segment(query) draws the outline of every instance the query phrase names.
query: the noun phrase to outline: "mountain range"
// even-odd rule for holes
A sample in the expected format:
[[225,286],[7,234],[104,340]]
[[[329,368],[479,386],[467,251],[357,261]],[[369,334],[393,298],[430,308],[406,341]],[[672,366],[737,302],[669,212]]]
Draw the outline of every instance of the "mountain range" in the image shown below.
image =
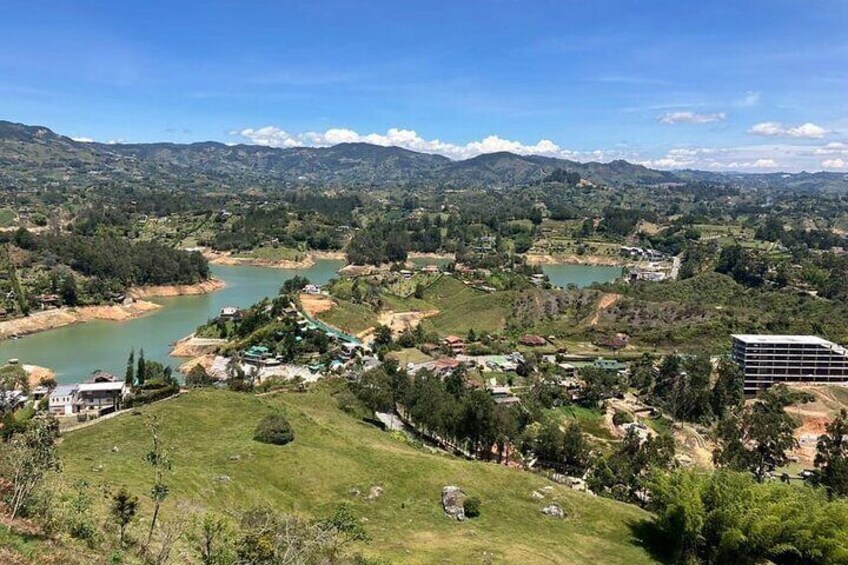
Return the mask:
[[770,174],[766,175],[688,171],[670,172],[656,170],[622,160],[584,163],[564,159],[504,152],[485,154],[457,162],[440,155],[364,143],[344,143],[329,147],[276,148],[254,145],[229,145],[217,142],[118,144],[76,141],[44,127],[0,121],[0,187],[27,189],[73,183],[95,186],[126,183],[145,183],[149,186],[178,187],[200,189],[226,189],[327,186],[390,187],[442,186],[449,188],[489,187],[498,188],[541,183],[556,172],[578,173],[581,178],[596,184],[615,186],[668,184],[687,182],[708,182],[756,187],[769,186],[792,188],[837,188],[848,191],[848,175],[833,173]]

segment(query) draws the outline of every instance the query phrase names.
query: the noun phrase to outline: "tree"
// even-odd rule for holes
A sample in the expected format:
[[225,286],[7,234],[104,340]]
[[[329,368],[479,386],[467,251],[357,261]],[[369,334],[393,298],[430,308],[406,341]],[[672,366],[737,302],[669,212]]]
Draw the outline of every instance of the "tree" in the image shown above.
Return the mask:
[[153,485],[149,494],[154,506],[154,510],[146,543],[149,547],[159,515],[162,502],[166,499],[169,493],[169,488],[164,482],[165,473],[170,471],[172,467],[172,461],[167,451],[162,444],[158,422],[155,417],[151,417],[147,424],[151,437],[152,447],[145,457],[145,461],[153,468]]
[[33,494],[49,473],[60,469],[59,462],[56,452],[55,442],[58,436],[58,421],[51,414],[35,416],[27,425],[24,431],[13,435],[0,452],[0,476],[10,484],[10,492],[5,506],[10,519],[14,520],[32,499]]
[[305,277],[296,274],[295,276],[285,281],[281,287],[279,293],[282,295],[292,295],[300,291],[309,284],[309,280]]
[[78,295],[76,281],[73,273],[68,273],[64,278],[62,282],[61,292],[63,304],[69,306],[76,306],[78,303]]
[[795,399],[784,385],[776,385],[763,393],[752,405],[738,407],[726,415],[718,425],[716,431],[718,446],[714,453],[714,460],[717,465],[739,471],[746,470],[754,474],[759,482],[777,467],[785,465],[788,461],[787,451],[798,445],[793,433],[797,425],[796,420],[783,409]]
[[210,375],[202,364],[196,363],[185,377],[185,385],[192,387],[196,387],[209,386],[215,383],[216,379]]
[[581,394],[580,399],[581,403],[589,407],[596,407],[601,400],[611,397],[620,392],[620,380],[615,373],[603,369],[591,367],[585,367],[580,370],[579,374],[582,381]]
[[357,395],[362,402],[374,413],[388,411],[393,409],[394,405],[393,382],[383,366],[365,372],[361,377],[357,389]]
[[230,543],[232,535],[227,523],[220,517],[211,513],[207,513],[202,518],[197,526],[199,533],[192,533],[191,539],[203,565],[222,565],[235,562],[235,558],[232,554]]
[[385,325],[379,325],[376,329],[374,333],[374,343],[378,346],[389,346],[392,342],[392,333],[391,328]]
[[729,409],[740,406],[744,400],[744,375],[739,365],[732,361],[727,359],[721,359],[718,365],[717,372],[717,378],[712,391],[710,401],[713,413],[718,419],[722,418]]
[[257,425],[254,432],[254,440],[264,443],[276,445],[285,445],[294,440],[294,432],[289,422],[283,414],[268,414]]
[[112,502],[110,506],[110,514],[117,521],[119,528],[119,542],[122,547],[124,544],[126,528],[135,516],[138,509],[138,498],[130,495],[125,488],[121,488],[112,498]]
[[848,411],[843,408],[840,412],[826,427],[826,433],[819,437],[817,445],[817,453],[815,459],[815,466],[819,469],[818,482],[824,486],[832,497],[848,497]]
[[561,461],[564,466],[567,473],[577,475],[581,475],[589,465],[590,449],[588,442],[583,434],[577,421],[572,420],[565,428],[562,439],[561,457]]
[[134,348],[130,353],[127,361],[125,375],[125,381],[127,386],[131,388],[135,386],[135,369],[134,352]]
[[144,352],[141,348],[139,355],[137,363],[137,368],[135,377],[135,381],[138,387],[143,387],[145,383],[146,379],[146,371],[147,365],[144,356]]

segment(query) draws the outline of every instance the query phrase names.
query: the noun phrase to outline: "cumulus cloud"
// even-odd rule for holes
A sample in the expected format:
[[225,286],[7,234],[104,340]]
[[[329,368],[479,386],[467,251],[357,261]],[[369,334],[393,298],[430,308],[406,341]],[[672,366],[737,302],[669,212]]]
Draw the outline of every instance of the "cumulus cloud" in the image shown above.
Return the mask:
[[838,142],[829,142],[823,146],[815,149],[814,153],[817,155],[837,155],[848,156],[848,143]]
[[808,122],[794,127],[785,125],[779,122],[762,122],[754,125],[748,131],[749,133],[762,136],[781,136],[798,138],[817,139],[821,138],[829,132],[824,128],[813,123]]
[[82,143],[91,143],[95,141],[94,139],[87,137],[72,137],[71,139],[74,141]]
[[360,134],[354,130],[343,128],[330,128],[323,132],[291,133],[272,125],[259,128],[247,128],[229,132],[255,144],[273,147],[288,148],[308,146],[313,147],[325,147],[342,143],[361,142],[384,146],[396,146],[420,152],[441,154],[453,159],[465,159],[483,154],[506,151],[524,155],[539,155],[571,159],[590,159],[601,160],[609,157],[608,153],[602,151],[584,152],[573,151],[562,147],[550,140],[543,139],[533,144],[527,144],[493,135],[464,144],[456,144],[442,141],[438,139],[425,139],[413,130],[397,128],[389,128],[385,134],[378,133]]
[[831,159],[825,160],[821,162],[822,167],[826,169],[844,169],[848,168],[848,161],[841,158]]
[[675,111],[665,113],[658,116],[657,119],[660,123],[667,124],[678,124],[682,123],[695,124],[702,124],[726,120],[726,114],[722,112],[718,113],[697,113],[689,111]]

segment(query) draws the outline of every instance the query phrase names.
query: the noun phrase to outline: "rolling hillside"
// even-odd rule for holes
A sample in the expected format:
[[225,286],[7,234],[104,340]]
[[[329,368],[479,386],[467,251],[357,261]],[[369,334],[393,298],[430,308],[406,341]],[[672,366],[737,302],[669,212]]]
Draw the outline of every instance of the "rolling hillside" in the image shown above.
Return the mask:
[[[311,516],[326,514],[338,503],[347,501],[361,519],[372,541],[358,548],[362,553],[404,563],[478,563],[489,553],[496,563],[649,563],[652,559],[634,540],[633,528],[649,516],[638,508],[572,491],[529,473],[485,463],[469,462],[416,447],[342,412],[325,388],[315,392],[259,397],[222,391],[192,392],[138,411],[159,417],[165,445],[170,449],[174,462],[173,473],[165,479],[172,491],[163,511],[164,519],[174,518],[178,501],[187,501],[198,510],[211,509],[233,513],[258,505],[270,505],[279,510]],[[142,417],[133,413],[66,435],[60,448],[66,482],[85,477],[92,485],[126,486],[143,499],[150,486],[150,472],[143,460],[149,441]],[[297,439],[285,447],[255,443],[251,438],[255,424],[263,415],[283,409],[292,423]],[[481,499],[482,516],[462,523],[445,517],[440,505],[441,488],[452,484]],[[563,521],[543,515],[539,509],[555,500],[569,515]],[[530,493],[548,486],[545,500],[534,500]],[[383,488],[382,494],[369,500],[367,495],[375,485]],[[147,506],[141,514],[150,516]]]
[[241,187],[332,186],[428,186],[436,184],[461,188],[485,186],[506,187],[538,183],[554,171],[567,170],[597,184],[621,186],[640,184],[647,185],[678,182],[676,175],[621,161],[606,163],[585,163],[539,156],[527,156],[504,152],[483,155],[462,161],[452,161],[444,156],[364,143],[345,143],[330,147],[273,148],[254,145],[230,145],[214,142],[191,143],[110,144],[77,142],[43,127],[0,121],[0,186],[22,189],[32,189],[63,184],[82,186],[109,186],[137,183],[153,186],[205,189],[233,189]]

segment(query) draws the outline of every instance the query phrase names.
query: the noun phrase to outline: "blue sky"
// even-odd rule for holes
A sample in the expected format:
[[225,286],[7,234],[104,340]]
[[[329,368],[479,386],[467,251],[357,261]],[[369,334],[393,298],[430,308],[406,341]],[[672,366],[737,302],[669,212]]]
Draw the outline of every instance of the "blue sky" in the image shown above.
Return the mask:
[[586,160],[624,158],[657,167],[763,171],[848,170],[848,0],[714,0],[709,2],[466,0],[443,1],[169,2],[47,2],[6,0],[0,22],[0,118],[48,126],[65,135],[102,141],[217,141],[277,145],[322,145],[355,140],[398,145],[460,158],[501,149]]

